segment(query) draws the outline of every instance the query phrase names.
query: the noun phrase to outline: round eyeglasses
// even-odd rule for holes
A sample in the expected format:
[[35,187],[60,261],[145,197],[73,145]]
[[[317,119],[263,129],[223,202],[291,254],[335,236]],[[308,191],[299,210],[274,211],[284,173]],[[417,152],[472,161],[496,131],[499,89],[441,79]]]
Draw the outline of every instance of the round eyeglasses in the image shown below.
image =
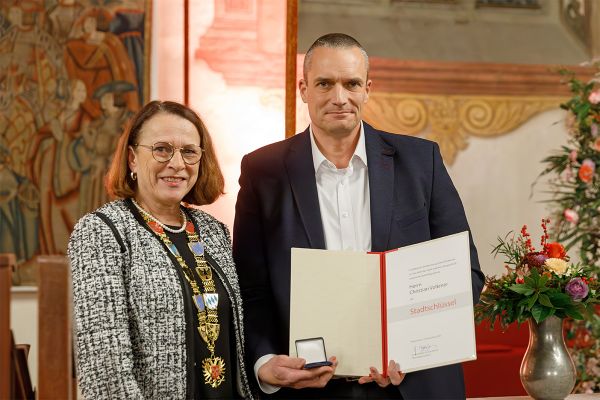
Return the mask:
[[193,165],[199,162],[202,156],[203,149],[197,145],[187,145],[180,147],[175,147],[171,144],[167,142],[157,142],[152,145],[136,144],[132,145],[135,147],[143,147],[151,150],[153,158],[157,161],[163,163],[170,161],[173,157],[176,150],[179,150],[186,165]]

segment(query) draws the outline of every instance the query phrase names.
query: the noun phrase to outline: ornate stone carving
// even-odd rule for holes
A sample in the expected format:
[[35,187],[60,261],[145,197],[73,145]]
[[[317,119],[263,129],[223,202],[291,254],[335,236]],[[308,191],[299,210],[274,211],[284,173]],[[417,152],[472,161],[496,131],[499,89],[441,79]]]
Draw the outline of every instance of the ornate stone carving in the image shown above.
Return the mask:
[[425,95],[394,93],[372,93],[364,111],[365,119],[377,128],[388,131],[424,137],[435,141],[439,144],[445,162],[450,165],[454,162],[458,152],[467,148],[469,136],[486,137],[493,137],[511,132],[537,113],[558,107],[565,98],[557,96],[546,97],[521,96],[434,95]]

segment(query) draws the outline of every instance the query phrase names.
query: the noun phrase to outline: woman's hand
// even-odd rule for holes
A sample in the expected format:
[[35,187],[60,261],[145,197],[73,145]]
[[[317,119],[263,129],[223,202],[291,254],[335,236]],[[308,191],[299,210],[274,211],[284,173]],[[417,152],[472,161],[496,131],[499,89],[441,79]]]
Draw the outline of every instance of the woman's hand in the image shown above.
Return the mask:
[[401,372],[399,364],[392,360],[390,360],[388,367],[388,376],[386,377],[379,373],[375,367],[370,367],[370,375],[362,377],[358,380],[359,384],[363,384],[371,382],[375,382],[381,387],[387,387],[390,383],[396,386],[400,385],[404,378],[406,374]]

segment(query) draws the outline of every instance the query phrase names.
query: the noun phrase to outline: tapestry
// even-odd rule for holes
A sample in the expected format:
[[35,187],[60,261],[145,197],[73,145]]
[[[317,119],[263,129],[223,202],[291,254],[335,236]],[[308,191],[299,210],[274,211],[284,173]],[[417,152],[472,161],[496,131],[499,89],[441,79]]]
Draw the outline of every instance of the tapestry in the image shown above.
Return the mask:
[[37,254],[65,254],[70,233],[78,219],[109,200],[104,187],[104,179],[118,138],[129,118],[148,99],[151,0],[1,0],[0,5],[0,253],[15,253],[19,264],[30,264]]

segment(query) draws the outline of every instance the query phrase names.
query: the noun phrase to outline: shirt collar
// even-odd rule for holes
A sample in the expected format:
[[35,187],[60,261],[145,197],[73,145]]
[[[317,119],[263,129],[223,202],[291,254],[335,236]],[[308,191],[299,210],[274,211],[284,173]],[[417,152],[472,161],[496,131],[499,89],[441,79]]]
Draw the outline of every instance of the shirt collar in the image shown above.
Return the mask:
[[[310,135],[312,156],[314,167],[315,174],[321,165],[325,162],[330,163],[322,153],[318,147],[315,140],[314,135],[312,128],[312,125],[309,126]],[[366,147],[365,143],[364,128],[362,121],[360,123],[359,139],[352,157],[351,162],[355,159],[361,160],[366,167],[367,165]]]

